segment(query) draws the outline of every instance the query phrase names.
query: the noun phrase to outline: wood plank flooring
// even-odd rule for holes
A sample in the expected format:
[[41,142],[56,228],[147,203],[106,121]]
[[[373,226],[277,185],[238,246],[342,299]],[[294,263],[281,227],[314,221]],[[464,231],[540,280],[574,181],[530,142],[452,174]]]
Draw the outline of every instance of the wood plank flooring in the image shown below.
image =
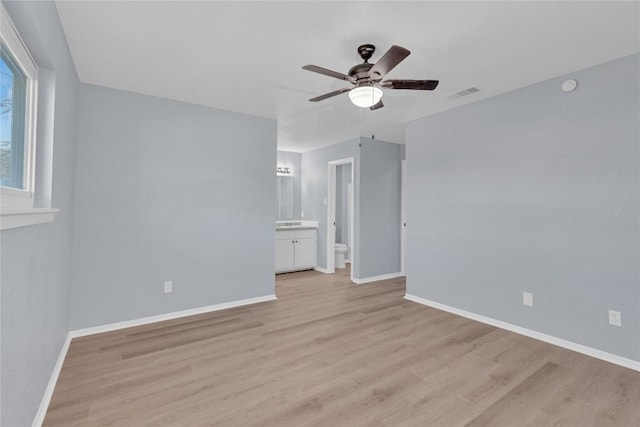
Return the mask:
[[361,285],[350,284],[348,269],[331,276],[312,271],[279,275],[275,281],[278,300],[75,339],[73,339],[43,425],[47,426],[336,426],[640,426],[640,373],[402,299],[406,289],[402,278]]

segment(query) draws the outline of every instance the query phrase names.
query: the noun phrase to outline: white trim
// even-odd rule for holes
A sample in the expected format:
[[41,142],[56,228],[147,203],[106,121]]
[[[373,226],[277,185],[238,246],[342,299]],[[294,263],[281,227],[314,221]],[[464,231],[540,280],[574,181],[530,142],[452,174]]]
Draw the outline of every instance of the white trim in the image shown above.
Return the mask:
[[335,233],[336,229],[335,224],[336,217],[335,212],[335,201],[336,197],[335,193],[336,181],[336,166],[331,163],[333,162],[328,162],[328,176],[327,199],[327,216],[326,239],[327,244],[326,263],[326,269],[329,274],[335,273]]
[[[345,263],[351,263],[351,260],[353,251],[354,231],[355,210],[354,181],[353,166],[352,164],[351,182],[347,184],[347,194],[348,200],[347,199],[348,218],[348,247],[347,254],[349,258],[345,260]],[[353,278],[353,269],[351,272],[351,278]]]
[[58,209],[40,208],[16,209],[10,209],[8,208],[0,210],[0,230],[4,230],[21,227],[33,225],[50,222],[54,220],[55,213],[59,211]]
[[0,198],[2,202],[0,208],[5,207],[9,207],[12,209],[28,209],[33,208],[34,204],[34,194],[31,192],[26,190],[8,187],[4,187],[0,186]]
[[44,420],[53,393],[72,339],[74,338],[136,326],[167,320],[231,308],[275,300],[278,298],[274,294],[265,296],[229,302],[196,308],[126,321],[77,330],[69,331],[61,350],[57,361],[52,372],[50,379],[33,422],[33,427],[40,427]]
[[324,268],[316,266],[313,269],[319,272],[326,274],[332,274],[325,268]]
[[406,160],[402,160],[401,163],[401,221],[400,225],[401,245],[401,272],[403,276],[406,276],[406,209]]
[[[327,248],[326,269],[328,274],[335,274],[335,225],[332,229],[332,224],[335,223],[336,211],[335,213],[336,199],[336,168],[338,165],[351,164],[351,181],[353,186],[351,197],[351,201],[353,208],[350,213],[349,222],[352,226],[350,227],[351,239],[351,251],[353,252],[356,245],[353,236],[355,208],[355,157],[342,158],[344,159],[333,160],[328,162],[328,176],[327,199]],[[351,281],[354,281],[354,270],[353,263],[350,273],[351,277]]]
[[368,283],[376,281],[391,279],[401,277],[403,273],[399,272],[395,272],[395,273],[386,274],[377,276],[373,276],[360,279],[357,279],[353,278],[352,281],[357,284],[361,284]]
[[71,338],[79,337],[122,329],[137,326],[168,320],[200,314],[253,304],[276,300],[277,298],[275,294],[265,296],[228,302],[191,309],[163,314],[141,318],[82,329],[70,331],[69,334]]
[[40,427],[43,422],[59,376],[71,342],[71,335],[68,333],[62,347],[46,388],[43,397],[33,422],[33,427]]
[[277,275],[282,274],[294,272],[298,272],[312,270],[316,268],[312,266],[297,266],[299,267],[294,267],[282,269],[275,270],[275,274]]
[[[348,250],[350,259],[356,258],[353,255],[355,249],[356,244],[354,239],[355,233],[355,194],[356,190],[355,173],[355,158],[351,156],[351,189],[350,200],[347,202],[351,204],[351,207],[348,220],[349,224],[349,246]],[[355,269],[354,267],[354,263],[350,260],[349,263],[351,264],[350,269],[350,278],[353,282]]]
[[445,311],[464,317],[487,324],[516,333],[545,342],[574,351],[599,359],[637,371],[640,371],[640,362],[580,344],[560,338],[515,325],[502,321],[446,305],[409,294],[406,294],[404,298],[417,303]]
[[37,74],[37,65],[33,58],[30,54],[25,44],[14,25],[3,4],[0,13],[0,18],[2,26],[2,32],[1,36],[5,43],[5,46],[9,51],[28,78],[35,79]]
[[24,157],[23,180],[23,188],[11,193],[7,192],[8,187],[4,187],[0,193],[3,207],[20,208],[33,208],[35,177],[37,106],[37,79],[38,69],[36,64],[29,52],[26,45],[20,36],[4,6],[0,6],[0,26],[2,30],[0,34],[0,40],[26,77],[25,89]]

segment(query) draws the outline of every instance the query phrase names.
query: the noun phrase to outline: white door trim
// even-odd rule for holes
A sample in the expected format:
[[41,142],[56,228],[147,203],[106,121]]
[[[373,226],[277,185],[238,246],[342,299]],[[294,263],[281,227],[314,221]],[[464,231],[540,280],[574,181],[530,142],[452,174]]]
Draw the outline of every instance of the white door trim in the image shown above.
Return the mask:
[[348,223],[349,221],[348,227],[349,233],[348,240],[348,258],[347,260],[350,264],[353,257],[353,241],[354,233],[353,235],[354,226],[353,222],[354,218],[354,208],[353,204],[354,198],[353,186],[354,188],[353,179],[353,169],[352,172],[352,177],[351,183],[347,184],[348,198]]
[[400,223],[401,231],[401,275],[406,276],[405,264],[406,260],[406,193],[406,160],[402,160],[401,165],[401,225]]
[[[351,164],[351,180],[353,187],[351,203],[354,207],[349,214],[349,223],[354,225],[355,195],[355,157],[349,157],[328,162],[328,177],[327,200],[327,273],[331,274],[335,272],[335,226],[336,214],[335,210],[336,206],[336,168],[338,165]],[[355,257],[351,255],[351,280],[353,280],[355,261]],[[353,237],[353,225],[350,230],[352,249],[354,253],[356,244]]]

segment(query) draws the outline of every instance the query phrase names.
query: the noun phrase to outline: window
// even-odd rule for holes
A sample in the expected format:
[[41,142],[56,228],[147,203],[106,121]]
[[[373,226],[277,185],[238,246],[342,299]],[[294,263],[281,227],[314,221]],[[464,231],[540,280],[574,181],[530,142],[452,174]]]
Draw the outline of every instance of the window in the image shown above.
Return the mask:
[[53,221],[56,210],[49,207],[34,208],[36,109],[37,79],[37,67],[12,22],[4,6],[0,2],[0,230],[15,228]]
[[24,109],[26,78],[4,47],[0,45],[0,172],[0,185],[6,187],[17,189],[23,189],[24,175],[24,136],[25,118]]
[[35,112],[36,102],[37,68],[3,6],[2,5],[0,32],[0,194],[3,210],[10,208],[33,208],[34,192],[35,128]]

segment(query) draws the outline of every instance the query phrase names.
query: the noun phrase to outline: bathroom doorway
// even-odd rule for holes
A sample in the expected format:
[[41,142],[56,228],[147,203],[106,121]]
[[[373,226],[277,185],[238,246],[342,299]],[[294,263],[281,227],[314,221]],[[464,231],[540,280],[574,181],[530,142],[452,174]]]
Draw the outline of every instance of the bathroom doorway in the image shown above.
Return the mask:
[[[346,158],[328,162],[328,168],[327,239],[327,273],[336,273],[336,250],[343,253],[337,255],[342,256],[351,262],[350,275],[352,281],[355,269],[354,263],[357,261],[355,255],[354,225],[355,197],[355,166],[354,157]],[[336,248],[336,243],[346,245],[346,252],[340,247]]]

